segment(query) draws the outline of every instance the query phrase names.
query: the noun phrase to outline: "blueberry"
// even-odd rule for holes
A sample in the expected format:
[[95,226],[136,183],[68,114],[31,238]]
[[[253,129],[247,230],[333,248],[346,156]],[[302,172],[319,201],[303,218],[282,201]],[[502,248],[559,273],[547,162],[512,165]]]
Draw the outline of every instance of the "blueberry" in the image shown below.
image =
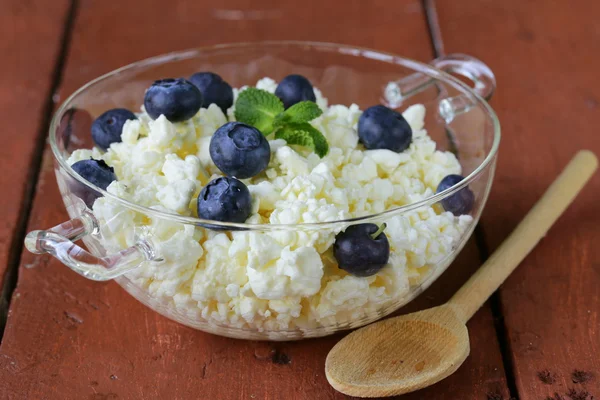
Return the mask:
[[201,107],[203,103],[202,94],[194,84],[182,78],[176,79],[166,79],[155,81],[145,93],[144,104],[147,113],[153,119],[157,119],[162,113],[170,122],[179,122],[187,120],[193,117]]
[[[89,159],[76,162],[71,167],[75,172],[92,184],[104,190],[109,186],[111,182],[117,180],[117,178],[112,167],[110,167],[102,160]],[[99,197],[102,197],[100,193],[75,181],[74,185],[78,185],[71,191],[78,197],[82,199],[90,209],[93,205],[94,201]]]
[[280,82],[275,91],[275,95],[282,101],[286,109],[299,102],[304,101],[309,101],[316,102],[316,97],[311,82],[306,78],[300,75],[288,75]]
[[[224,222],[230,222],[243,223],[250,216],[252,199],[249,191],[245,184],[235,178],[225,177],[220,177],[209,182],[202,190],[198,198],[197,205],[198,217],[205,219],[214,220]],[[207,226],[210,229],[215,227]]]
[[[475,200],[474,193],[467,187],[466,187],[440,201],[445,210],[451,212],[456,216],[467,214],[472,210]],[[436,193],[439,193],[454,186],[464,179],[461,175],[450,174],[443,178],[437,188]]]
[[106,151],[112,143],[116,143],[121,142],[121,135],[123,126],[127,120],[133,120],[137,119],[134,113],[126,109],[120,108],[112,109],[107,111],[94,120],[91,127],[92,139],[99,148]]
[[233,92],[232,87],[217,74],[210,72],[200,72],[191,76],[189,80],[192,83],[201,91],[203,98],[202,108],[203,107],[207,108],[210,104],[216,104],[224,112],[233,105]]
[[[363,277],[374,275],[386,265],[388,261],[390,252],[389,243],[387,237],[377,225],[370,223],[364,223],[350,226],[343,232],[336,235],[333,251],[339,267],[356,276]],[[378,232],[380,233],[374,238],[372,236]],[[385,225],[381,227],[385,229]]]
[[365,110],[359,119],[358,126],[358,133],[360,140],[367,149],[387,149],[396,152],[401,152],[405,150],[410,146],[412,139],[412,130],[410,126],[403,116],[399,113],[382,105],[376,105]]
[[229,122],[216,130],[211,139],[209,150],[211,158],[214,163],[225,175],[232,176],[242,179],[250,178],[265,170],[270,160],[270,147],[268,142],[262,133],[255,128],[246,124],[238,122]]

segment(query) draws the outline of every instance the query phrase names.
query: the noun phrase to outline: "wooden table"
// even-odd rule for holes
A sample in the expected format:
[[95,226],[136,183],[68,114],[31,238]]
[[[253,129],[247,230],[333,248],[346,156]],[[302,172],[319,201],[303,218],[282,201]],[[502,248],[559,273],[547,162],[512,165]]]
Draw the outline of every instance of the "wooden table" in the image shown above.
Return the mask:
[[[370,47],[426,61],[446,52],[465,52],[484,60],[496,73],[499,87],[492,102],[502,124],[503,136],[494,188],[476,235],[450,269],[408,309],[428,307],[446,300],[514,227],[572,155],[582,147],[600,153],[600,64],[600,1],[502,0],[405,0],[307,1],[243,0],[229,1],[137,0],[117,2],[102,0],[0,0],[0,108],[2,115],[0,223],[0,326],[4,328],[0,348],[0,399],[345,399],[328,385],[322,369],[327,352],[343,335],[299,342],[264,343],[235,340],[205,334],[171,322],[139,304],[114,283],[97,283],[81,278],[49,257],[34,256],[22,250],[25,231],[52,226],[66,219],[53,174],[51,156],[45,145],[49,119],[55,106],[88,80],[132,61],[170,51],[223,42],[287,39],[330,41]],[[469,324],[472,341],[471,356],[455,375],[428,389],[407,396],[402,399],[591,399],[600,397],[600,251],[599,174],[533,252]]]

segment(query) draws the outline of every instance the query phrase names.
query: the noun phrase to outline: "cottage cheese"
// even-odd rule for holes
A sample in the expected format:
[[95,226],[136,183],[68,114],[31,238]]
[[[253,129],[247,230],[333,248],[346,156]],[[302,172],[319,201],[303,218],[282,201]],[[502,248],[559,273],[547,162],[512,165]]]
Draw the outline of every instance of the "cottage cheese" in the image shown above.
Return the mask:
[[[391,250],[389,264],[374,276],[364,278],[352,276],[337,267],[331,248],[337,234],[344,226],[322,230],[293,229],[217,232],[141,214],[107,198],[99,198],[92,207],[101,227],[102,245],[109,251],[117,251],[134,244],[140,235],[150,235],[163,261],[144,264],[127,275],[134,284],[192,318],[201,318],[211,323],[257,330],[301,330],[348,323],[405,298],[411,289],[437,268],[441,268],[472,222],[470,215],[456,217],[434,205],[385,219]],[[460,164],[452,153],[438,151],[424,128],[425,107],[418,105],[410,107],[402,113],[413,129],[413,142],[405,152],[397,153],[387,150],[366,150],[359,144],[356,128],[361,111],[357,105],[329,105],[320,91],[315,89],[318,104],[325,112],[311,123],[325,135],[330,145],[330,152],[323,158],[289,146],[282,140],[270,140],[272,155],[267,171],[245,181],[253,197],[253,213],[247,222],[257,224],[297,224],[333,221],[369,215],[431,197],[444,175],[461,173]],[[128,121],[123,128],[122,143],[113,143],[105,154],[96,149],[74,151],[69,160],[70,164],[91,157],[104,160],[113,167],[118,178],[106,190],[122,198],[157,210],[195,217],[196,199],[203,186],[220,173],[213,163],[208,152],[211,136],[217,128],[234,118],[233,106],[225,115],[216,105],[210,105],[187,122],[173,124],[163,116],[153,121],[142,111],[137,121]],[[264,77],[255,86],[274,93],[277,83]]]

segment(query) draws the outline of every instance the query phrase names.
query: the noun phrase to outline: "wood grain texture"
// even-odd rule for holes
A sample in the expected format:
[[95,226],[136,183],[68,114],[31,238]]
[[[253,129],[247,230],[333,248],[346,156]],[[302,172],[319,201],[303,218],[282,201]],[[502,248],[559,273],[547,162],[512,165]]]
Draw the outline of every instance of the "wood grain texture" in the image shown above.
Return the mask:
[[[18,252],[20,248],[22,225],[26,222],[23,218],[29,204],[27,200],[35,184],[31,178],[39,165],[39,149],[43,134],[46,110],[52,84],[54,71],[62,40],[64,26],[70,2],[69,0],[57,0],[50,3],[42,0],[23,1],[19,0],[0,0],[0,58],[1,62],[0,87],[0,113],[3,123],[2,139],[0,149],[0,160],[2,160],[2,174],[0,174],[0,187],[4,188],[6,194],[0,197],[0,280],[0,293],[5,286],[9,264],[18,261]],[[0,322],[5,319],[1,316],[6,312],[5,292],[0,297]]]
[[598,166],[598,160],[592,151],[583,150],[578,152],[518,225],[515,229],[478,270],[452,298],[449,303],[463,320],[467,321],[496,290],[546,235],[556,221],[571,204],[596,171]]
[[[7,330],[0,349],[0,387],[13,398],[168,399],[340,399],[346,397],[332,390],[324,376],[324,361],[328,351],[342,335],[293,343],[260,343],[227,339],[192,330],[170,321],[139,304],[114,283],[89,282],[46,256],[40,257],[23,254],[18,285],[12,301]],[[300,39],[338,42],[373,47],[425,61],[433,57],[420,0],[402,0],[391,7],[387,1],[309,2],[290,4],[268,0],[223,2],[218,5],[183,1],[132,1],[118,5],[114,2],[81,0],[61,93],[62,98],[90,79],[126,63],[161,53],[214,43],[274,39]],[[490,310],[486,307],[468,324],[472,332],[472,355],[456,374],[428,390],[403,397],[407,399],[485,399],[489,394],[508,395]],[[47,151],[28,229],[53,226],[66,218],[53,174],[50,156]],[[448,272],[406,310],[443,303],[479,265],[475,243],[471,243]]]
[[[498,89],[492,102],[500,117],[503,133],[496,181],[482,222],[489,247],[493,250],[514,227],[570,157],[580,148],[588,148],[600,155],[600,138],[597,127],[600,122],[600,85],[597,77],[600,40],[597,18],[600,12],[599,2],[560,2],[507,0],[502,2],[489,1],[461,2],[437,1],[437,7],[447,52],[465,51],[484,60],[496,73]],[[582,398],[600,397],[600,215],[598,205],[600,178],[597,174],[575,202],[501,289],[500,294],[516,385],[521,399],[543,399],[556,393],[565,396],[571,389]],[[593,377],[577,384],[580,376]]]
[[383,320],[352,332],[335,345],[326,358],[325,371],[328,382],[339,391],[352,396],[365,397],[383,397],[415,392],[420,389],[429,387],[456,372],[468,356],[470,351],[470,344],[468,331],[464,323],[448,304],[438,307]]

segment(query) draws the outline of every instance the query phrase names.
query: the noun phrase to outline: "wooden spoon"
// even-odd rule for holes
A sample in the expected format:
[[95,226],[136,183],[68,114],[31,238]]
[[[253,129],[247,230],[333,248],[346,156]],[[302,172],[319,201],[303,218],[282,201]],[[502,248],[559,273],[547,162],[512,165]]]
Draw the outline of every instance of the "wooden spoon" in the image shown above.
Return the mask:
[[430,309],[381,321],[355,331],[336,344],[326,359],[325,370],[328,381],[337,390],[348,395],[363,397],[377,397],[403,394],[432,385],[455,372],[468,356],[470,350],[468,331],[465,324],[535,246],[572,201],[596,169],[599,162],[593,153],[583,150],[576,155],[514,231],[485,263],[446,304]]

